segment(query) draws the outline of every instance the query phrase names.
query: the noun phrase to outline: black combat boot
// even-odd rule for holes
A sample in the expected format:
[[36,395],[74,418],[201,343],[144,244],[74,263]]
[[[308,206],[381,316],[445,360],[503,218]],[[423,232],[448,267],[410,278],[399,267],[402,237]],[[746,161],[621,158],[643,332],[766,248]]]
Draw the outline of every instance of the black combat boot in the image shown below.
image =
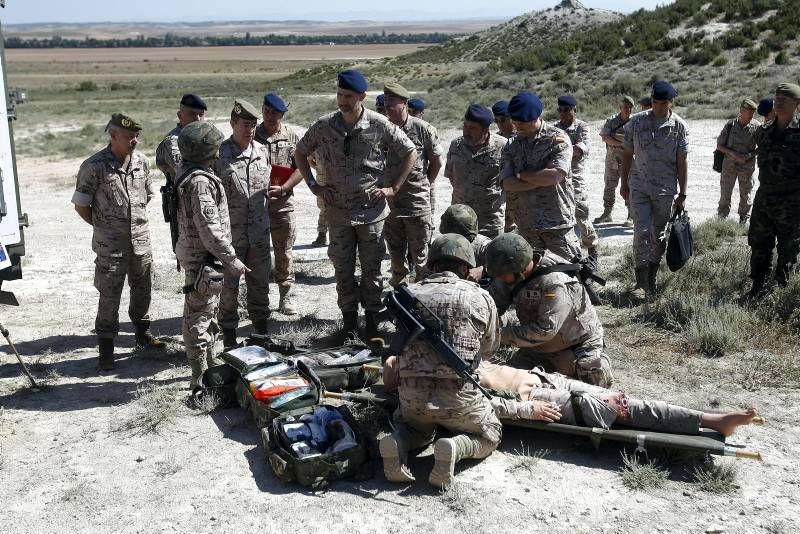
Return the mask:
[[234,348],[238,346],[237,336],[236,333],[236,329],[234,328],[232,329],[224,328],[222,329],[223,339],[223,345],[225,349]]
[[357,310],[352,312],[343,312],[343,327],[341,333],[344,339],[349,338],[353,338],[358,336],[358,314]]
[[166,347],[166,343],[158,338],[154,337],[150,331],[149,326],[143,325],[136,325],[135,330],[136,348],[144,348],[149,347],[162,349]]
[[259,320],[252,320],[252,324],[253,332],[260,335],[266,335],[267,333],[268,321],[265,319],[261,319]]
[[643,267],[637,267],[635,270],[635,274],[636,284],[634,288],[631,292],[631,297],[635,300],[642,301],[650,294],[649,281],[649,269],[648,265]]
[[659,264],[655,263],[648,263],[647,282],[647,296],[650,298],[654,297],[657,291],[657,275],[659,268]]
[[114,338],[98,338],[99,356],[99,366],[100,370],[112,370],[114,367]]
[[322,247],[327,245],[327,234],[324,232],[320,232],[317,237],[313,242],[312,240],[311,246],[316,247]]
[[378,335],[378,325],[380,322],[377,317],[377,312],[365,311],[365,339],[371,343],[382,344],[384,343],[384,339]]

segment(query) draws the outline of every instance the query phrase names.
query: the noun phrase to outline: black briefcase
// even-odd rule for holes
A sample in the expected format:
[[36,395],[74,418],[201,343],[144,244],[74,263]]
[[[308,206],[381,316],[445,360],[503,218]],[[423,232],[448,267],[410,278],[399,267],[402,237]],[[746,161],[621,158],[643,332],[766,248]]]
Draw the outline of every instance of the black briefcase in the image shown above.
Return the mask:
[[674,214],[669,223],[669,233],[666,254],[666,262],[671,272],[677,271],[687,262],[694,252],[693,238],[690,225],[690,220],[686,209]]

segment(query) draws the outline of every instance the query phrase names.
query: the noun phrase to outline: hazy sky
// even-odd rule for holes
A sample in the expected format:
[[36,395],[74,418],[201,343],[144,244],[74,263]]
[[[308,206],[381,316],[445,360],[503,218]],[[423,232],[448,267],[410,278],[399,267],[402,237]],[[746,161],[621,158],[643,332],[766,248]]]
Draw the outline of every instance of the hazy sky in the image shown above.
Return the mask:
[[[284,3],[265,0],[138,0],[125,2],[110,0],[6,0],[6,8],[0,11],[0,20],[3,24],[48,22],[153,21],[159,22],[245,20],[283,20],[294,19],[317,20],[430,20],[487,17],[509,18],[528,11],[548,8],[557,4],[559,0],[439,0],[406,0],[394,3],[383,0],[360,1],[350,0],[308,0]],[[665,0],[582,0],[585,6],[625,12],[671,3]]]

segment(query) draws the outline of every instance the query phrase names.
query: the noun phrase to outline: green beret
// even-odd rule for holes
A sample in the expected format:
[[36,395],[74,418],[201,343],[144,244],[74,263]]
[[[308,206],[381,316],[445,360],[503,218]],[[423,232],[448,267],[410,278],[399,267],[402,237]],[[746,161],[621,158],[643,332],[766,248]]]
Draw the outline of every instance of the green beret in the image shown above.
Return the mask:
[[142,126],[139,122],[127,115],[120,113],[113,113],[107,127],[112,125],[126,129],[134,132],[138,132],[142,130]]
[[251,104],[245,100],[238,98],[234,102],[234,106],[231,113],[232,118],[240,118],[248,120],[259,120],[259,111]]
[[394,82],[389,82],[384,85],[384,94],[396,96],[402,98],[406,100],[410,99],[411,96],[408,90],[398,83]]
[[792,98],[796,100],[800,100],[800,87],[798,84],[790,83],[780,83],[777,87],[774,94],[783,94]]
[[755,101],[749,98],[745,98],[741,103],[740,107],[749,109],[754,111],[756,110],[758,106]]
[[634,100],[631,96],[626,95],[622,97],[620,101],[621,103],[625,103],[632,107],[636,104]]

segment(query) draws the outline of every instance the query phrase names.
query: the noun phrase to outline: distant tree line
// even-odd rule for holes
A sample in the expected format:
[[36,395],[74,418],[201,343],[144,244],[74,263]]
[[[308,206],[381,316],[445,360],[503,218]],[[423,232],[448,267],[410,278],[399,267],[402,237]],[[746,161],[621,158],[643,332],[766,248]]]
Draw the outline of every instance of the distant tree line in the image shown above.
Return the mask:
[[127,38],[97,39],[88,36],[84,39],[74,39],[57,36],[50,38],[25,38],[10,36],[5,38],[5,48],[115,48],[225,46],[301,45],[356,44],[402,44],[407,43],[434,44],[443,43],[455,35],[440,32],[411,34],[381,33],[342,35],[277,35],[273,34],[252,36],[249,32],[242,36],[197,36],[168,33],[163,36],[140,36]]

